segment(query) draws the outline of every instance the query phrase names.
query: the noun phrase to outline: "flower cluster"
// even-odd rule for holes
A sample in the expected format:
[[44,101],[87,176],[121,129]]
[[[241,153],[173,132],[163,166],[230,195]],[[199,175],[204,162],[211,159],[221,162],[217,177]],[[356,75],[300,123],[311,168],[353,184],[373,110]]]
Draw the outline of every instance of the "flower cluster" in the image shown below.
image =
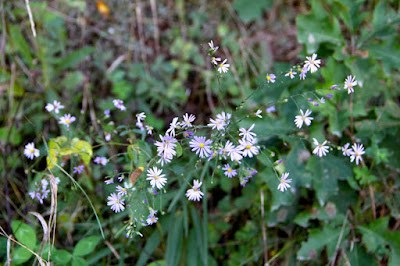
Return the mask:
[[226,63],[227,61],[227,59],[225,59],[221,62],[223,63],[219,63],[222,59],[218,57],[215,57],[214,53],[215,54],[219,47],[214,45],[213,41],[211,40],[208,44],[210,48],[209,50],[211,57],[211,63],[217,66],[218,66],[218,72],[220,73],[224,73],[228,72],[230,66],[231,65]]
[[[49,182],[48,182],[45,178],[41,179],[39,185],[36,181],[35,184],[36,189],[28,193],[31,198],[34,199],[36,198],[40,203],[41,204],[43,204],[43,200],[47,198],[48,194],[50,193],[50,189],[48,188]],[[58,185],[60,181],[61,180],[57,177],[55,177],[56,186],[57,185]]]

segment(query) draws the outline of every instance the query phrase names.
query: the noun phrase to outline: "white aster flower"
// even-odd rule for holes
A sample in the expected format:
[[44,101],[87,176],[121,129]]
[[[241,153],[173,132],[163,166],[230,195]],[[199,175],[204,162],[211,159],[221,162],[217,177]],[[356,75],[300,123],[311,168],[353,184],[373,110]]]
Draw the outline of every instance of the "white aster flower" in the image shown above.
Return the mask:
[[97,156],[94,160],[95,163],[100,165],[100,164],[104,166],[107,164],[107,159],[105,157],[101,157]]
[[244,139],[242,140],[247,140],[251,141],[256,137],[256,133],[250,131],[254,128],[255,124],[252,124],[250,128],[247,130],[244,128],[240,128],[239,131],[240,131],[239,136],[240,136]]
[[147,133],[148,135],[152,135],[153,131],[154,128],[151,126],[146,125],[145,128],[146,126]]
[[111,206],[111,208],[114,212],[119,213],[119,212],[124,210],[125,209],[124,204],[124,199],[121,199],[121,195],[116,195],[115,193],[111,193],[109,197],[108,195],[108,200],[107,205],[110,206]]
[[114,106],[122,111],[125,111],[126,109],[126,107],[124,105],[122,100],[118,99],[114,99],[113,102]]
[[219,64],[218,68],[218,72],[221,73],[223,72],[224,73],[228,72],[230,65],[231,64],[226,64],[227,60],[226,58],[221,64]]
[[341,149],[343,153],[344,156],[351,156],[353,152],[352,149],[353,148],[348,148],[350,144],[348,143],[346,143]]
[[262,112],[261,108],[260,110],[259,108],[255,114],[256,117],[262,118],[261,114]]
[[287,179],[287,178],[289,175],[289,173],[285,173],[283,174],[282,175],[280,180],[280,184],[278,186],[278,190],[280,190],[282,192],[286,191],[287,188],[290,188],[289,182],[290,184],[292,181],[292,179]]
[[231,115],[230,113],[225,113],[224,111],[221,113],[216,115],[216,119],[223,121],[227,126],[230,123]]
[[226,172],[223,174],[229,178],[231,178],[237,175],[237,170],[232,169],[230,165],[229,164],[225,164],[224,166],[225,167],[221,169]]
[[146,117],[145,113],[144,112],[140,112],[142,113],[136,114],[137,122],[137,123],[141,123]]
[[358,165],[360,160],[362,161],[362,157],[361,156],[366,153],[365,152],[364,149],[363,144],[356,144],[356,143],[352,145],[353,150],[350,157],[350,161],[353,162],[355,159],[356,161],[356,165]]
[[32,142],[25,145],[24,154],[27,158],[32,160],[35,157],[39,157],[40,153],[38,149],[36,149],[34,143]]
[[105,135],[105,139],[107,142],[111,140],[111,134],[106,132],[103,134]]
[[291,68],[289,72],[284,75],[286,76],[290,76],[291,80],[292,79],[296,76],[294,75],[297,74],[297,72],[294,72]]
[[211,40],[208,44],[210,48],[211,49],[215,52],[216,51],[219,49],[219,46],[214,46],[213,40]]
[[197,181],[199,180],[194,180],[192,188],[187,190],[186,195],[186,196],[188,199],[189,200],[196,201],[200,201],[200,200],[204,194],[204,193],[201,192],[200,189],[199,189],[202,184],[202,182]]
[[221,58],[212,57],[211,60],[212,63],[216,65],[220,64],[217,62],[221,61]]
[[309,115],[313,112],[307,109],[305,113],[305,115],[302,109],[301,111],[300,109],[301,115],[296,116],[294,121],[296,125],[296,127],[301,128],[303,124],[303,122],[308,126],[310,126],[311,122],[312,119],[313,121],[313,117],[309,117]]
[[275,83],[276,75],[272,74],[268,74],[267,72],[266,78],[268,83],[273,82],[271,83]]
[[151,225],[155,223],[157,223],[158,219],[159,218],[154,215],[149,215],[147,219],[146,218],[147,225]]
[[167,178],[165,178],[165,174],[162,174],[162,169],[158,169],[157,167],[153,167],[153,169],[148,169],[147,172],[147,176],[146,180],[150,180],[150,185],[151,183],[152,188],[157,187],[157,189],[161,190],[167,182]]
[[210,117],[210,122],[212,122],[207,125],[210,127],[212,127],[212,130],[216,129],[219,130],[217,131],[224,130],[226,125],[225,122],[219,119],[215,119],[215,120],[211,118]]
[[348,94],[349,94],[354,92],[354,88],[352,88],[358,84],[357,80],[354,79],[356,78],[351,75],[349,75],[346,79],[344,85],[344,89],[347,89],[348,90]]
[[176,117],[175,117],[170,124],[170,126],[168,130],[167,129],[166,134],[174,137],[175,135],[175,130],[178,125],[178,119],[180,118]]
[[60,119],[59,124],[63,124],[67,126],[68,129],[70,125],[70,124],[74,122],[76,119],[75,117],[70,115],[71,114],[65,114],[64,116],[60,117]]
[[306,70],[309,71],[312,73],[316,72],[320,66],[321,62],[321,60],[320,59],[316,59],[317,55],[318,54],[313,53],[312,57],[306,57],[306,59],[304,67],[308,69]]
[[192,114],[189,115],[187,112],[183,117],[184,121],[180,123],[182,124],[181,125],[184,129],[185,127],[189,128],[193,126],[192,123],[196,118],[196,116]]
[[329,146],[324,146],[327,142],[326,140],[321,144],[318,143],[317,139],[313,138],[314,145],[316,145],[316,147],[313,151],[313,154],[315,154],[320,157],[325,156],[327,155],[325,154],[329,152],[328,150]]
[[242,151],[233,145],[233,143],[228,140],[226,143],[224,148],[223,151],[225,153],[231,158],[231,161],[235,161],[239,163],[241,162],[239,161],[243,158],[242,153]]
[[192,149],[192,151],[195,151],[197,155],[199,155],[200,158],[204,158],[209,156],[211,152],[210,146],[212,142],[212,140],[207,140],[206,137],[200,136],[201,137],[195,136],[192,139],[189,144]]
[[55,113],[58,114],[60,109],[63,109],[64,107],[65,106],[61,105],[61,103],[56,101],[55,99],[53,102],[53,104],[49,103],[46,105],[45,109],[49,112],[53,111],[53,109]]
[[254,139],[251,141],[243,139],[240,139],[239,142],[240,145],[237,148],[237,149],[242,151],[242,156],[244,157],[248,157],[252,158],[254,156],[252,155],[257,155],[259,152],[259,150],[257,146],[254,146],[254,144],[256,140]]

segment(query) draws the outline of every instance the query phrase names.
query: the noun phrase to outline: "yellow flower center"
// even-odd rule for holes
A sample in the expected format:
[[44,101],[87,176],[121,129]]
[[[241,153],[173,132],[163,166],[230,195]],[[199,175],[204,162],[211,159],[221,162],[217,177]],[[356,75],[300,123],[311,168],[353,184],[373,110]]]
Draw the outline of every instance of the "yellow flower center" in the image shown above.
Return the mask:
[[248,145],[247,144],[246,149],[251,149],[251,147],[252,146]]
[[198,189],[196,188],[192,189],[195,191],[198,191]]
[[153,179],[158,180],[159,178],[159,176],[157,175],[153,177],[155,178]]
[[272,78],[269,76],[267,76],[267,80],[270,80]]
[[69,124],[70,124],[70,119],[66,119],[66,123]]
[[202,143],[198,146],[201,148],[204,148],[204,143]]
[[220,65],[220,67],[223,67],[224,66],[222,62]]
[[34,153],[34,149],[31,149],[30,152],[33,153]]
[[302,119],[304,122],[306,119],[306,117],[303,116]]
[[232,172],[232,169],[230,168],[229,167],[228,172]]
[[322,144],[318,144],[319,148],[322,148]]

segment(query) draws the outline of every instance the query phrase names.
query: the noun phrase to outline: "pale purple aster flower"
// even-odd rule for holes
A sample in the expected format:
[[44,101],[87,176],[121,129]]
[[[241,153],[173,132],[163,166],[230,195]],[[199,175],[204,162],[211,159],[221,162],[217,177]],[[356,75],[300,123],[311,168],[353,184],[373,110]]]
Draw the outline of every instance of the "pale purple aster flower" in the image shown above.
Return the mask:
[[221,58],[217,57],[213,57],[212,56],[211,61],[214,65],[218,65],[219,63],[217,62],[221,61]]
[[126,109],[126,107],[124,105],[122,100],[118,99],[114,99],[113,102],[114,106],[122,111],[125,111]]
[[221,169],[225,171],[224,174],[226,176],[229,178],[231,178],[237,175],[237,170],[230,168],[232,167],[228,164],[225,164],[224,168]]
[[49,112],[53,111],[53,109],[55,113],[58,114],[60,109],[63,109],[64,107],[65,106],[61,105],[61,103],[56,101],[55,99],[53,102],[53,104],[49,103],[46,105],[45,109]]
[[108,199],[107,205],[110,206],[111,206],[111,208],[114,212],[119,213],[119,212],[124,210],[125,209],[124,204],[124,199],[121,199],[121,195],[116,195],[115,193],[111,193],[109,197],[108,195],[107,201]]
[[184,121],[179,124],[183,127],[182,128],[188,127],[186,128],[189,128],[193,126],[192,123],[196,118],[196,116],[192,114],[189,115],[187,112],[183,117]]
[[196,152],[197,156],[198,154],[200,158],[203,158],[208,157],[208,156],[211,152],[210,146],[212,142],[212,140],[208,140],[204,137],[202,137],[194,136],[194,137],[189,143],[189,144],[192,149],[192,151]]
[[63,124],[67,126],[68,129],[70,125],[70,124],[74,122],[76,119],[75,117],[70,115],[71,114],[65,114],[64,116],[60,117],[60,119],[59,124]]
[[110,110],[108,109],[104,111],[104,114],[106,118],[109,118],[110,116]]
[[256,124],[252,124],[249,129],[246,130],[245,128],[240,128],[239,131],[240,131],[239,136],[240,136],[244,139],[242,140],[247,140],[252,141],[256,135],[254,132],[251,132],[255,125]]
[[126,188],[119,185],[116,187],[116,190],[119,196],[122,196],[127,195],[127,190]]
[[259,150],[258,146],[255,146],[256,139],[251,140],[240,139],[239,142],[240,145],[237,148],[237,149],[242,151],[242,156],[244,157],[248,157],[252,158],[254,154],[255,155],[259,154]]
[[111,140],[111,134],[106,132],[104,133],[105,137],[105,141],[107,141],[107,142]]
[[330,94],[330,93],[325,96],[329,99],[331,99],[333,96],[333,94]]
[[81,174],[82,173],[84,169],[84,165],[78,165],[77,167],[73,167],[73,173],[76,173]]
[[226,125],[224,121],[217,119],[213,120],[215,119],[210,118],[210,124],[209,122],[208,127],[212,127],[212,130],[217,129],[218,131],[223,130],[224,130]]
[[211,40],[208,44],[211,50],[215,52],[218,50],[219,46],[214,46],[213,40]]
[[157,187],[157,189],[162,189],[167,182],[167,178],[165,178],[165,174],[162,174],[162,169],[158,169],[157,167],[153,167],[153,169],[148,169],[147,172],[147,176],[146,180],[149,180],[152,187],[152,188]]
[[101,157],[97,156],[94,160],[95,163],[100,165],[100,164],[104,166],[107,164],[107,160],[106,157]]
[[184,137],[186,138],[190,138],[195,134],[191,131],[185,131],[184,133]]
[[304,67],[301,71],[301,73],[299,75],[300,80],[305,80],[307,72],[308,72],[307,68]]
[[289,72],[284,75],[286,76],[290,76],[291,80],[292,79],[296,76],[294,75],[297,74],[297,72],[294,72],[293,69],[289,69],[291,70]]
[[356,143],[352,145],[353,150],[350,157],[350,161],[353,162],[355,159],[356,161],[356,165],[358,165],[360,160],[362,161],[362,155],[366,153],[365,152],[364,149],[363,144],[356,144]]
[[179,124],[178,121],[179,118],[177,117],[175,117],[170,124],[170,126],[168,130],[167,129],[166,134],[171,136],[174,137],[175,135],[175,130]]
[[154,128],[151,126],[146,125],[145,128],[146,126],[147,133],[148,135],[152,135]]
[[348,90],[348,94],[353,93],[354,91],[354,86],[357,86],[358,83],[357,80],[354,79],[356,78],[351,75],[348,75],[346,79],[344,85],[344,89],[347,89]]
[[275,82],[276,76],[273,74],[268,74],[267,72],[266,78],[268,83],[272,82],[273,84]]

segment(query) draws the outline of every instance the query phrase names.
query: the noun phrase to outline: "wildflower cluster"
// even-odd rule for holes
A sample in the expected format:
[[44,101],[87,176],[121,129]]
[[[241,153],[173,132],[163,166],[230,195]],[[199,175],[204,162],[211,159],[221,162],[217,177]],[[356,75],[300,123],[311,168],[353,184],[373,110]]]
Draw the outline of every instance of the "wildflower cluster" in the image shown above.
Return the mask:
[[[33,199],[37,199],[40,203],[41,204],[43,204],[43,200],[47,198],[48,194],[50,193],[50,189],[48,188],[49,184],[49,182],[47,179],[43,178],[42,178],[39,183],[37,182],[35,182],[35,189],[27,194]],[[54,178],[55,180],[57,186],[61,180],[57,177]]]
[[227,61],[227,59],[225,59],[221,62],[223,63],[219,63],[222,59],[214,55],[218,49],[220,47],[218,46],[214,46],[214,44],[212,40],[208,43],[209,47],[209,52],[211,56],[211,63],[217,66],[218,72],[222,74],[228,72],[230,66],[231,65],[226,63]]

